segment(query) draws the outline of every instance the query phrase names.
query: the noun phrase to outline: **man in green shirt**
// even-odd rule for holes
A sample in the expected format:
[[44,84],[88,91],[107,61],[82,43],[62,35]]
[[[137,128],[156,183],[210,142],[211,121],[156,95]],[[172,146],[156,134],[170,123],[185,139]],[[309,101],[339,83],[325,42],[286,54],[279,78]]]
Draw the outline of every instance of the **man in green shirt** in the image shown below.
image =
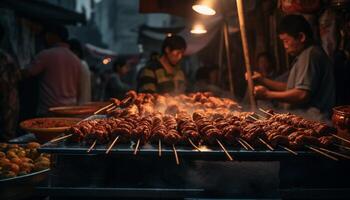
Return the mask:
[[185,90],[185,76],[181,68],[178,64],[182,59],[187,46],[185,40],[180,36],[175,35],[167,37],[163,42],[162,47],[162,54],[158,59],[150,60],[140,72],[137,79],[138,87],[138,92],[155,93],[183,93]]

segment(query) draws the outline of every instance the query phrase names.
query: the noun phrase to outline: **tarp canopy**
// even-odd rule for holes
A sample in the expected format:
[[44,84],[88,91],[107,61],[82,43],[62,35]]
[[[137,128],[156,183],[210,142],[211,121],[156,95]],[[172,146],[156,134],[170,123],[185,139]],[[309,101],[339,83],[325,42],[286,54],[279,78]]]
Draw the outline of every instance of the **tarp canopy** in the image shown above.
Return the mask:
[[88,43],[84,45],[90,54],[98,57],[109,57],[114,58],[112,57],[117,57],[117,53],[108,49],[104,49],[93,45]]

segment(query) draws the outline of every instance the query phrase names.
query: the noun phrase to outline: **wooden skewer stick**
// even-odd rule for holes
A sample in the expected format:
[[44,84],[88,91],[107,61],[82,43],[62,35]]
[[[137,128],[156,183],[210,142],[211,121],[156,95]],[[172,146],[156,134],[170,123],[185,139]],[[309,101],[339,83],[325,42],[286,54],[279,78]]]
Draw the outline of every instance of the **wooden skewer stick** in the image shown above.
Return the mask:
[[139,147],[140,141],[140,139],[138,139],[136,146],[134,150],[134,155],[136,155]]
[[112,148],[119,138],[119,134],[113,141],[109,147],[108,148],[106,152],[104,153],[108,154]]
[[239,139],[249,147],[247,148],[249,148],[254,151],[256,150],[245,140],[241,138]]
[[174,144],[172,145],[175,157],[176,161],[176,164],[179,165],[180,164],[177,152]]
[[311,150],[324,156],[333,160],[338,161],[338,158],[335,157],[324,152],[310,146],[306,145],[304,146]]
[[277,145],[280,147],[291,153],[295,155],[298,155],[298,153],[294,151],[289,148],[282,145]]
[[88,154],[95,146],[97,141],[96,139],[87,151]]
[[271,146],[266,142],[264,140],[260,138],[257,139],[262,143],[269,149],[272,151],[274,151],[274,148]]
[[226,149],[221,142],[217,139],[216,140],[220,146],[227,156],[230,161],[234,160],[233,159],[229,153],[228,153]]
[[197,151],[201,152],[201,151],[198,146],[197,147],[189,137],[188,139],[190,143]]
[[121,101],[121,104],[125,104],[133,97],[129,96],[127,97]]
[[269,113],[263,109],[261,108],[259,108],[260,111],[270,116],[273,116],[273,114]]
[[240,142],[240,144],[244,149],[249,150],[247,146],[238,138],[236,138],[236,140],[239,144]]
[[265,119],[267,118],[257,113],[254,114],[256,115],[260,118]]
[[348,159],[350,159],[350,156],[340,153],[327,149],[321,147],[318,149],[320,149],[329,153],[331,153],[338,156]]
[[256,121],[259,120],[251,115],[249,115],[249,117]]
[[161,141],[159,138],[158,145],[158,151],[159,153],[158,154],[160,158],[162,154],[162,152]]
[[350,150],[350,147],[349,147],[342,145],[336,144],[332,144],[335,146],[349,150]]
[[114,105],[114,103],[112,103],[108,105],[103,107],[98,110],[94,112],[94,116],[95,115],[108,108]]
[[57,142],[70,137],[74,134],[67,134],[69,135],[60,136],[62,137],[55,138],[49,141],[51,143]]
[[337,138],[345,142],[350,144],[350,141],[346,139],[335,134],[331,134],[332,136]]
[[117,108],[117,106],[113,106],[105,111],[109,112]]

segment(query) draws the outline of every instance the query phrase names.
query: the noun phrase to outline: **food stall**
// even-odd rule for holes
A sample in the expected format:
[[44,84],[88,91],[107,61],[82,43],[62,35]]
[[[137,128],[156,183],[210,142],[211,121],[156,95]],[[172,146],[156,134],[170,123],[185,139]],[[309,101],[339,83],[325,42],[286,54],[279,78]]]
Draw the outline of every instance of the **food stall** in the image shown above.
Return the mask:
[[[30,143],[25,145],[9,144],[1,144],[1,169],[0,186],[6,186],[3,199],[28,189],[29,184],[32,196],[57,199],[78,198],[94,199],[107,198],[161,198],[165,199],[188,198],[213,198],[217,199],[252,198],[279,198],[294,199],[317,198],[350,198],[349,168],[350,164],[349,115],[349,106],[334,108],[333,125],[318,121],[313,121],[294,114],[265,109],[256,105],[252,92],[253,83],[251,79],[248,47],[244,31],[242,37],[246,66],[248,73],[251,109],[244,109],[234,100],[215,96],[209,92],[200,92],[184,94],[160,94],[138,93],[132,90],[127,92],[124,99],[113,99],[97,106],[79,106],[50,108],[51,113],[60,116],[77,116],[82,118],[45,118],[29,120],[21,123],[22,128],[36,135],[42,144]],[[241,30],[244,30],[244,20],[242,4],[237,4],[239,8]],[[230,55],[228,47],[226,54]]]
[[93,115],[68,129],[65,134],[56,138],[41,146],[38,151],[52,155],[52,164],[51,171],[46,182],[36,188],[38,194],[64,198],[75,196],[82,197],[167,198],[280,198],[347,197],[349,193],[347,180],[348,176],[347,169],[349,165],[348,140],[337,135],[336,129],[323,123],[308,120],[296,115],[263,110],[255,112],[244,112],[237,103],[229,99],[215,97],[208,93],[197,93],[177,96],[139,93],[130,90],[122,101],[114,99],[111,104],[99,110]]

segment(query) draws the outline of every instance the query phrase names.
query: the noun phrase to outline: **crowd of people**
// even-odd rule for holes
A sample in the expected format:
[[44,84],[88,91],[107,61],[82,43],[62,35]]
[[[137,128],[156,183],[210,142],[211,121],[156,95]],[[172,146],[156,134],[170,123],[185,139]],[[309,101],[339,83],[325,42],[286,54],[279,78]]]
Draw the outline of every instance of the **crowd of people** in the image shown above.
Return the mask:
[[[126,58],[119,57],[113,61],[111,72],[104,78],[96,77],[84,59],[83,47],[77,39],[69,39],[67,29],[59,26],[48,28],[44,34],[48,48],[39,52],[28,66],[17,66],[11,57],[5,52],[0,49],[0,133],[1,141],[15,137],[19,109],[17,85],[20,80],[36,76],[39,80],[39,91],[37,116],[46,116],[50,107],[69,105],[81,105],[94,100],[107,100],[112,97],[123,98],[126,91],[134,89],[139,92],[160,93],[180,93],[200,91],[209,91],[218,96],[230,96],[230,93],[224,90],[218,85],[219,69],[218,65],[203,66],[197,70],[195,83],[190,85],[180,64],[188,45],[182,36],[172,35],[165,38],[162,45],[160,54],[153,53],[145,65],[137,74],[137,86],[133,87],[125,81],[125,76],[130,72],[131,66]],[[274,102],[278,104],[282,103],[287,109],[316,109],[319,113],[330,114],[331,109],[335,104],[335,86],[331,61],[323,49],[315,44],[311,27],[301,15],[287,15],[282,20],[279,26],[278,33],[287,53],[294,57],[291,70],[279,77],[274,66],[274,58],[267,52],[260,53],[257,57],[257,66],[253,68],[254,92],[255,98]],[[103,90],[102,95],[96,99],[95,90]],[[0,28],[0,40],[5,30]],[[96,85],[103,85],[102,89],[96,89]]]

